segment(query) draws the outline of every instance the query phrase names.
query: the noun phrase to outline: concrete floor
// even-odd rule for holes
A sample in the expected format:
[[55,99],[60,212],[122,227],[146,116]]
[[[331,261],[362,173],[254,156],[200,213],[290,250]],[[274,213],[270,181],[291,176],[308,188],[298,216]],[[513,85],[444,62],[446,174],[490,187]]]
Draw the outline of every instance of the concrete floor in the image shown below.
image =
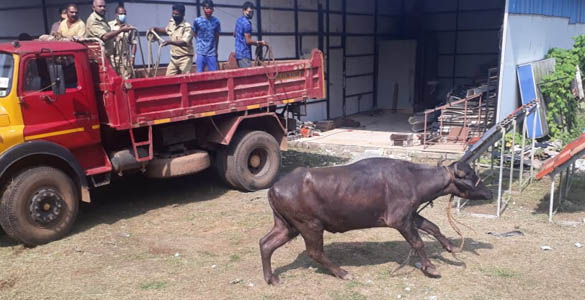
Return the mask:
[[390,156],[412,156],[453,159],[456,159],[462,155],[465,147],[461,144],[447,144],[431,145],[426,148],[422,145],[406,147],[407,146],[393,146],[390,139],[390,135],[394,133],[411,133],[408,121],[409,114],[399,113],[394,113],[390,111],[376,111],[376,113],[364,113],[353,115],[349,118],[360,122],[361,127],[357,128],[338,128],[328,131],[320,133],[320,136],[316,136],[309,138],[304,138],[289,142],[290,147],[313,148],[317,148],[328,151],[337,152],[349,152],[343,149],[353,149],[353,151],[377,151]]

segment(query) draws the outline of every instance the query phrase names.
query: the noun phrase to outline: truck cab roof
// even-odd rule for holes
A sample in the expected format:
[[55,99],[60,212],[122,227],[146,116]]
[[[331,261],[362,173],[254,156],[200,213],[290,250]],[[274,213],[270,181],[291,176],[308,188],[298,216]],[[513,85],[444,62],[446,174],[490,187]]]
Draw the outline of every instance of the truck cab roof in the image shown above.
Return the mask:
[[0,52],[4,52],[17,54],[40,53],[42,49],[49,49],[53,51],[73,51],[84,50],[88,48],[80,43],[68,41],[41,41],[35,40],[33,41],[16,41],[10,42],[0,43]]

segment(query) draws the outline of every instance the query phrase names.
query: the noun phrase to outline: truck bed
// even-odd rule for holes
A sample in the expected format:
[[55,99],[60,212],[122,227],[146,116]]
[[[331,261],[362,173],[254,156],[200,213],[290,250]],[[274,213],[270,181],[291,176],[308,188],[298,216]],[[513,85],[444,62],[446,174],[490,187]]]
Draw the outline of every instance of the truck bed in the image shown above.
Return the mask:
[[323,54],[318,50],[313,50],[310,59],[291,60],[273,63],[264,66],[169,76],[160,76],[149,78],[136,78],[124,80],[112,69],[107,61],[103,67],[93,46],[93,54],[94,72],[98,72],[100,80],[98,96],[102,98],[102,124],[121,130],[197,118],[207,117],[229,113],[256,109],[313,99],[325,98]]

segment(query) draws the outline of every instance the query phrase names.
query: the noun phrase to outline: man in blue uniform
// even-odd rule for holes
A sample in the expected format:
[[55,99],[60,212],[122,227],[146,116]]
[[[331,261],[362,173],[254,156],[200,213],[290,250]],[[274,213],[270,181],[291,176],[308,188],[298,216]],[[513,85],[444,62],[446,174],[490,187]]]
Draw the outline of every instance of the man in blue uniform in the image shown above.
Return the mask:
[[236,58],[238,63],[238,67],[243,68],[252,66],[252,62],[251,45],[260,46],[267,45],[266,41],[255,41],[251,39],[252,27],[251,19],[253,18],[254,8],[254,3],[247,1],[242,5],[243,16],[237,19],[234,33],[235,39],[235,46]]
[[208,71],[214,71],[218,70],[217,52],[219,39],[219,34],[221,30],[220,21],[212,15],[214,11],[214,4],[212,0],[205,0],[200,4],[202,4],[204,15],[195,19],[193,23],[193,30],[196,37],[196,45],[197,59],[196,64],[197,72],[203,72],[206,66],[207,66]]

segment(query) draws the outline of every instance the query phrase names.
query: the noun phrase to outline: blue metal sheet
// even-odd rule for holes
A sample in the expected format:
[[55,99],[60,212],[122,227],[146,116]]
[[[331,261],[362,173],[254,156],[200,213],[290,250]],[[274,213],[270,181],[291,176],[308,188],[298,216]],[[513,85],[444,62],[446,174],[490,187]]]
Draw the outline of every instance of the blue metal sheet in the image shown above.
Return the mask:
[[585,23],[585,0],[510,0],[509,7],[509,13],[519,14],[536,15],[552,16],[569,18],[569,23]]
[[[518,80],[520,89],[522,104],[526,104],[536,99],[538,99],[532,66],[531,64],[527,64],[518,66],[517,71]],[[527,136],[531,139],[534,135],[534,131],[536,134],[536,138],[540,138],[544,136],[543,131],[543,127],[541,121],[540,111],[536,111],[528,115],[526,119],[527,125]],[[532,125],[534,121],[536,115],[536,127],[533,131]]]

